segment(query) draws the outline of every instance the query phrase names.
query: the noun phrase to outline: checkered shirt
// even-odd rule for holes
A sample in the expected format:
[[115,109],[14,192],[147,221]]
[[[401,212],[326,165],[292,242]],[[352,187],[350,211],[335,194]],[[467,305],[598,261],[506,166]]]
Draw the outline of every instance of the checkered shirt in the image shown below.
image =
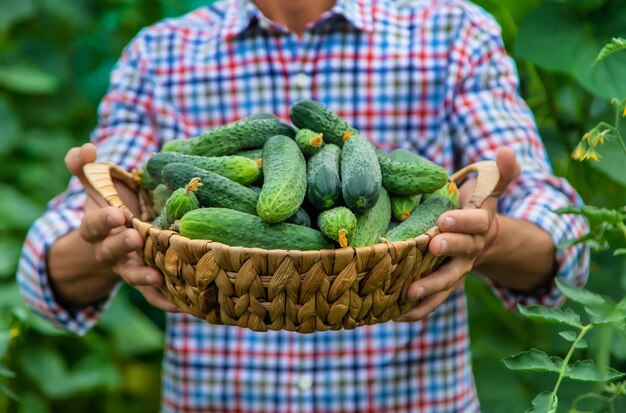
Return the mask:
[[[194,137],[207,130],[258,112],[271,112],[288,122],[290,105],[302,98],[323,102],[385,150],[403,147],[422,154],[451,171],[475,161],[494,159],[496,150],[505,145],[514,149],[522,166],[521,176],[514,181],[499,203],[499,213],[532,222],[547,231],[556,243],[584,234],[586,222],[574,216],[558,216],[551,211],[582,200],[564,179],[554,177],[532,115],[517,93],[518,79],[514,61],[505,53],[498,24],[483,10],[463,0],[340,0],[298,37],[264,17],[254,5],[245,0],[221,1],[176,18],[168,19],[141,31],[130,43],[112,72],[110,87],[99,108],[99,122],[92,136],[101,161],[111,161],[129,170],[139,166],[167,140]],[[472,412],[480,410],[471,369],[466,298],[462,287],[424,321],[409,323],[387,323],[350,330],[303,335],[287,332],[258,333],[234,327],[214,326],[187,315],[168,314],[163,373],[162,412]],[[21,291],[36,311],[53,323],[82,335],[96,322],[110,300],[71,312],[56,302],[46,273],[46,252],[56,239],[79,226],[85,196],[75,178],[64,193],[52,200],[43,216],[34,223],[25,242],[18,275]],[[588,252],[582,245],[556,252],[557,278],[579,286],[587,280]],[[563,299],[555,288],[524,294],[492,284],[494,290],[511,309],[518,303],[556,305]]]

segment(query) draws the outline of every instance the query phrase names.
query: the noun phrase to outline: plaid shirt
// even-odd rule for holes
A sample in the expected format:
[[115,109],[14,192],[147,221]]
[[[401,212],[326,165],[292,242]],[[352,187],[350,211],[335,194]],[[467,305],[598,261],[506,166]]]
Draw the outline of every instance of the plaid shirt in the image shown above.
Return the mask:
[[[110,88],[99,109],[99,123],[92,136],[100,157],[129,169],[139,166],[167,140],[189,137],[257,112],[271,112],[288,121],[290,105],[303,97],[323,102],[363,132],[382,150],[404,147],[424,155],[451,171],[472,162],[493,158],[498,147],[506,145],[515,150],[523,171],[500,201],[500,213],[533,222],[551,235],[555,243],[584,234],[586,221],[574,216],[559,216],[550,211],[581,200],[566,180],[554,177],[530,111],[517,94],[518,80],[513,60],[505,54],[498,25],[481,9],[462,0],[418,0],[410,1],[342,0],[308,27],[301,40],[265,17],[249,2],[234,0],[214,3],[179,18],[169,19],[141,31],[127,48],[112,73]],[[213,326],[187,315],[168,314],[163,383],[163,412],[473,412],[479,409],[471,368],[465,294],[462,287],[424,321],[409,323],[388,323],[343,331],[302,335],[286,332],[258,333],[234,327]],[[19,282],[24,295],[36,310],[52,322],[81,335],[95,323],[108,302],[70,312],[56,302],[47,277],[45,255],[55,239],[80,225],[84,195],[75,179],[66,191],[52,201],[44,215],[33,225],[26,240],[19,270]],[[588,272],[588,251],[579,246],[556,252],[557,276],[569,283],[583,285]],[[555,305],[562,299],[556,288],[524,294],[492,285],[508,308],[519,302]]]

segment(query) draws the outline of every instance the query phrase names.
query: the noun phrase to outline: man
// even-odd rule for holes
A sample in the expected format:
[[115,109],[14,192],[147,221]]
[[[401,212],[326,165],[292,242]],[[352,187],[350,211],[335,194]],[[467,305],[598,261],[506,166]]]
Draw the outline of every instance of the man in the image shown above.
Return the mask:
[[[586,226],[582,218],[552,214],[552,210],[581,200],[566,181],[553,176],[531,114],[517,94],[517,76],[513,62],[504,52],[498,27],[484,11],[462,0],[418,0],[414,1],[340,0],[223,0],[179,18],[170,19],[141,31],[126,50],[111,76],[111,86],[99,109],[99,123],[89,144],[70,150],[65,163],[76,177],[30,230],[20,266],[19,281],[25,296],[44,317],[80,335],[95,323],[122,279],[139,290],[150,303],[169,312],[163,386],[163,412],[422,412],[471,412],[479,410],[471,371],[463,278],[473,268],[485,275],[510,308],[519,302],[553,305],[561,298],[553,283],[555,275],[568,283],[583,284],[587,276],[588,252],[581,246],[556,251],[555,243],[584,234]],[[409,294],[424,300],[399,321],[345,331],[301,335],[287,332],[258,333],[233,327],[214,326],[181,313],[157,291],[163,275],[141,263],[135,252],[143,243],[137,231],[123,227],[123,214],[114,208],[101,208],[85,197],[80,185],[82,165],[97,158],[110,161],[129,169],[139,166],[167,140],[195,136],[206,130],[257,112],[271,112],[288,121],[289,106],[302,97],[323,102],[355,126],[383,150],[401,146],[425,155],[451,171],[477,160],[496,159],[502,177],[496,192],[504,192],[499,200],[494,196],[481,209],[449,211],[437,221],[443,233],[432,240],[428,249],[434,254],[453,257],[436,272],[410,286]],[[119,187],[127,205],[136,209],[137,201],[127,188]]]

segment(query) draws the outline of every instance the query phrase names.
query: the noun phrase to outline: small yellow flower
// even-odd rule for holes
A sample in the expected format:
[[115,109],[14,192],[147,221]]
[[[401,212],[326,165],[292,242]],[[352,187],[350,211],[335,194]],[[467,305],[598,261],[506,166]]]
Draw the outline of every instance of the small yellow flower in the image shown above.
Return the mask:
[[16,337],[19,335],[20,331],[19,327],[14,327],[9,331],[11,338],[15,338]]
[[626,117],[626,106],[624,106],[623,113],[623,117]]
[[587,154],[588,159],[596,161],[599,159],[599,155],[595,152],[591,152]]
[[579,144],[576,148],[573,154],[572,153],[572,158],[576,160],[584,160],[585,151],[584,150],[581,144]]
[[588,132],[584,134],[582,139],[588,143],[586,144],[591,144],[591,134]]

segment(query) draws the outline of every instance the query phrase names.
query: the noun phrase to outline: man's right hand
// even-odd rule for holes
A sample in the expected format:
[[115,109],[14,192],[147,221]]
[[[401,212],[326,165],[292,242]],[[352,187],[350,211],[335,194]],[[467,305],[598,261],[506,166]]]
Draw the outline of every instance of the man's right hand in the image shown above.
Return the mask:
[[[157,287],[164,283],[163,275],[158,271],[144,264],[136,251],[143,247],[143,240],[137,229],[124,227],[125,219],[122,210],[111,206],[103,206],[103,200],[87,197],[84,209],[84,214],[79,230],[58,239],[49,251],[49,271],[55,290],[68,305],[82,306],[108,295],[108,291],[97,291],[112,285],[121,279],[141,292],[150,304],[165,311],[176,312],[181,310],[166,299]],[[65,162],[68,170],[86,186],[87,182],[83,172],[83,165],[96,160],[96,147],[91,143],[71,149],[66,155]],[[138,201],[136,195],[128,188],[120,183],[115,186],[123,201],[134,213],[138,213]],[[110,282],[104,283],[105,277]]]

